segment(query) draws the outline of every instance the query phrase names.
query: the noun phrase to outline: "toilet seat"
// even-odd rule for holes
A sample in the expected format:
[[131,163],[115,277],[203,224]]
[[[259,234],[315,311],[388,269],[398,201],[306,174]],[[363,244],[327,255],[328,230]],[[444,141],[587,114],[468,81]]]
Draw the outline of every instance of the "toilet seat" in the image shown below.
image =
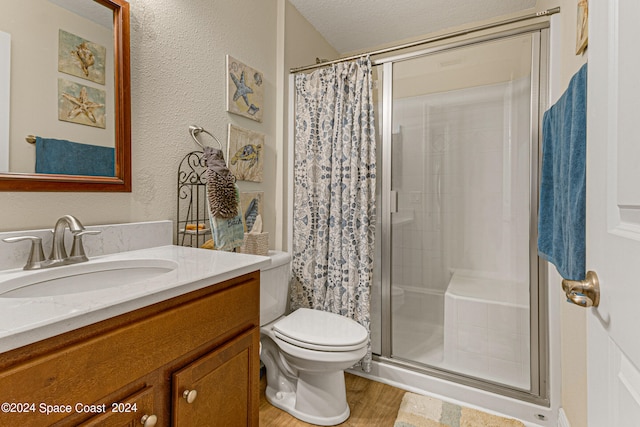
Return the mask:
[[289,315],[273,324],[273,333],[277,338],[296,346],[311,350],[331,352],[352,351],[362,348],[368,340],[368,334],[365,328],[354,320],[332,313],[304,308],[300,308]]

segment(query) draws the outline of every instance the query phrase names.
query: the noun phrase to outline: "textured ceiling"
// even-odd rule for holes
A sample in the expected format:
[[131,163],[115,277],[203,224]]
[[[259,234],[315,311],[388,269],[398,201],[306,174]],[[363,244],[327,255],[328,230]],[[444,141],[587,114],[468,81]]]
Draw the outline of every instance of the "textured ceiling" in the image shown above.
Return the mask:
[[535,7],[537,0],[321,0],[288,0],[325,38],[340,54],[369,49],[393,42],[434,32],[444,29],[479,21]]

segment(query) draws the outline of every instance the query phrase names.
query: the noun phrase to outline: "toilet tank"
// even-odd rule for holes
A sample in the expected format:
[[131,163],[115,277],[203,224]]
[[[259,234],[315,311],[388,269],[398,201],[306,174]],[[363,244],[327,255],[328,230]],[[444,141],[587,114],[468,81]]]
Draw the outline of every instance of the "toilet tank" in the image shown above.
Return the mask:
[[264,325],[272,321],[285,314],[288,299],[288,295],[290,272],[290,261],[291,257],[288,253],[279,251],[269,251],[268,255],[271,259],[271,263],[260,270],[260,324]]

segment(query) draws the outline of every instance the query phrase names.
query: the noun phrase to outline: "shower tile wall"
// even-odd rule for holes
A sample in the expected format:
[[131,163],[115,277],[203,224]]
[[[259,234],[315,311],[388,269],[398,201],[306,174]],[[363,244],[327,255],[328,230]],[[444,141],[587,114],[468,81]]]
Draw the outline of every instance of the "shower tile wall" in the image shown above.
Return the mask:
[[[495,346],[474,346],[465,331],[456,329],[462,324],[445,325],[445,294],[454,270],[470,271],[486,277],[500,278],[523,286],[522,293],[528,295],[528,232],[529,228],[528,179],[529,174],[527,85],[509,83],[498,85],[394,100],[394,133],[392,143],[392,188],[398,192],[398,213],[392,214],[392,283],[404,289],[403,308],[393,312],[393,352],[395,356],[468,374],[509,383],[506,379],[487,374],[487,369],[474,369],[473,364],[465,364],[461,355],[466,351],[477,354],[477,348],[486,349],[480,352],[488,360],[498,360],[504,367],[511,362],[510,352],[518,353],[518,376],[508,376],[517,380],[517,386],[521,386],[528,363],[521,354],[528,345],[528,333],[519,335],[517,340],[497,355]],[[455,339],[456,358],[443,349],[444,343]],[[478,301],[487,300],[479,290]],[[519,96],[526,102],[515,102]]]
[[529,175],[527,134],[528,126],[528,107],[511,107],[511,98],[526,94],[526,86],[514,92],[511,85],[497,85],[490,88],[469,89],[455,93],[438,94],[394,100],[394,120],[392,188],[398,192],[399,212],[393,214],[393,249],[392,282],[407,289],[440,293],[445,291],[453,269],[464,269],[497,275],[519,281],[528,280],[528,238],[529,224],[528,179]]
[[426,100],[422,97],[394,99],[392,151],[392,189],[398,192],[398,212],[392,214],[392,284],[404,292],[392,294],[400,304],[393,304],[392,343],[394,356],[427,364],[436,365],[442,362],[443,341],[444,293],[448,279],[443,268],[441,215],[438,207],[438,196],[437,187],[439,170],[438,165],[442,160],[442,152],[428,144],[427,126],[422,113]]
[[[378,213],[385,207],[384,218],[379,217],[371,303],[372,348],[374,352],[416,369],[437,370],[525,390],[529,390],[532,347],[530,318],[538,319],[530,310],[530,261],[535,259],[531,229],[531,155],[537,152],[536,143],[531,139],[532,67],[533,36],[527,34],[392,61],[376,66],[377,124],[385,124],[391,112],[391,129],[379,127],[378,162],[385,167],[378,171]],[[398,209],[391,213],[391,224],[386,224],[388,201],[393,209],[395,192]],[[388,131],[391,135],[391,148],[386,146]],[[387,189],[390,181],[391,194],[383,194],[382,188]],[[383,73],[392,72],[390,79],[383,79]],[[382,294],[392,299],[383,301]]]
[[423,291],[427,289],[443,292],[446,284],[442,275],[442,233],[437,191],[438,175],[442,173],[438,166],[442,161],[442,153],[440,149],[427,143],[427,133],[424,117],[415,112],[423,110],[425,100],[420,97],[394,100],[394,123],[398,124],[394,129],[392,148],[392,188],[398,192],[398,213],[392,214],[393,233],[392,250],[394,254],[392,269],[392,282],[408,290]]

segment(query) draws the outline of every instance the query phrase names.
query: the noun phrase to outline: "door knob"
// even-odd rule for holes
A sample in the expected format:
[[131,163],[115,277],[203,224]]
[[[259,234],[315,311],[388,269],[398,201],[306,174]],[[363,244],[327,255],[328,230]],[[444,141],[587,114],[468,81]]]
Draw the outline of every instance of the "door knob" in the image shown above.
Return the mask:
[[584,280],[579,281],[575,281],[564,279],[562,282],[562,287],[569,301],[582,307],[596,307],[599,305],[600,297],[600,290],[598,277],[596,273],[592,271],[588,271]]

